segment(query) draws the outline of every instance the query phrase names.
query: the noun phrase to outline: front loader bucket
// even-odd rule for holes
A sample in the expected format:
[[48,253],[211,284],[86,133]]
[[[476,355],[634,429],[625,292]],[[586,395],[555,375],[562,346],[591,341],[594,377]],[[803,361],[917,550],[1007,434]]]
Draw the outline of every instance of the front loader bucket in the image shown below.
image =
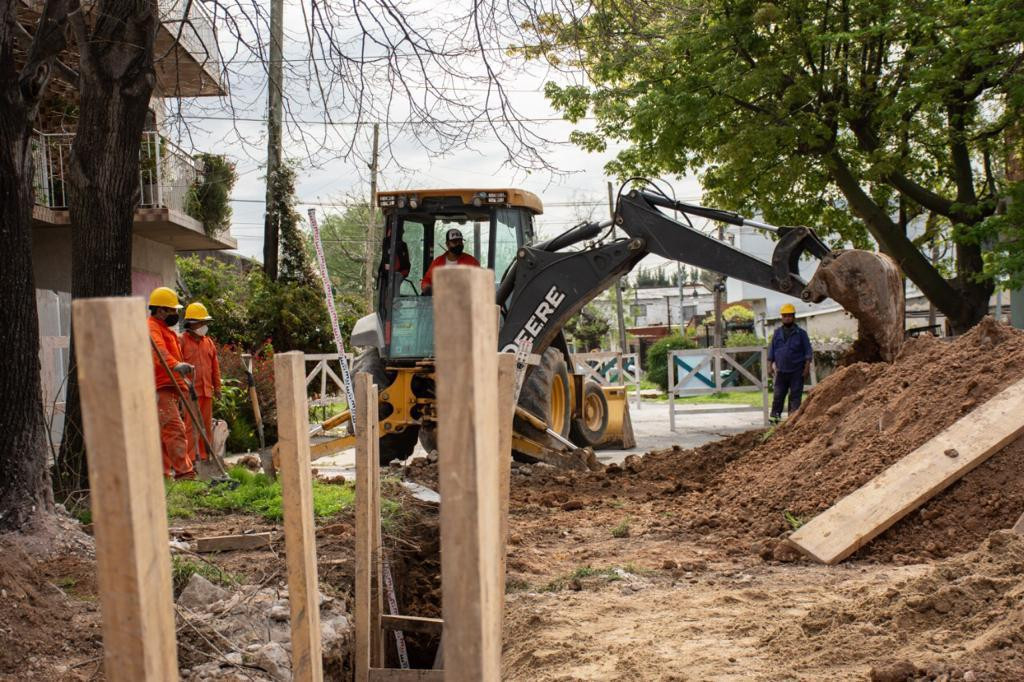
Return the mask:
[[608,422],[604,438],[601,443],[601,447],[615,447],[623,449],[630,449],[635,447],[636,443],[630,416],[626,387],[608,386],[601,387],[608,405]]

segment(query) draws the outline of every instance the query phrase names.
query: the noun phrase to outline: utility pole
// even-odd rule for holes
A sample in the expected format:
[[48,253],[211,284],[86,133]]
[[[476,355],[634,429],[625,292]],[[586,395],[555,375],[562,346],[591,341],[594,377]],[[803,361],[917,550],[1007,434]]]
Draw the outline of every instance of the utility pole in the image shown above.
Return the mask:
[[282,80],[283,52],[283,0],[271,0],[270,29],[270,49],[268,103],[268,140],[264,242],[264,271],[270,279],[276,281],[278,277],[280,216],[275,207],[275,184],[281,163],[281,146],[283,107]]
[[[723,346],[724,336],[724,329],[723,310],[725,283],[725,277],[719,273],[716,273],[717,277],[715,281],[714,292],[714,305],[715,315],[714,338],[714,345],[717,349]],[[718,237],[719,241],[724,241],[724,226],[718,226]]]
[[679,299],[679,317],[680,335],[684,334],[684,326],[687,322],[684,315],[684,270],[681,263],[677,262],[677,284]]
[[374,277],[375,247],[377,240],[376,231],[377,184],[379,152],[379,123],[375,123],[373,127],[373,137],[372,154],[370,168],[370,197],[368,213],[367,237],[364,274],[365,278],[364,284],[367,300],[368,310],[372,311],[374,302],[374,289],[373,285]]
[[[615,288],[615,298],[618,330],[619,350],[623,353],[627,352],[625,324],[624,317],[622,297],[622,279],[621,277],[616,281]],[[607,185],[609,209],[611,218],[614,222],[615,214],[613,185],[610,180]],[[612,238],[615,239],[615,226],[613,222],[612,229]]]

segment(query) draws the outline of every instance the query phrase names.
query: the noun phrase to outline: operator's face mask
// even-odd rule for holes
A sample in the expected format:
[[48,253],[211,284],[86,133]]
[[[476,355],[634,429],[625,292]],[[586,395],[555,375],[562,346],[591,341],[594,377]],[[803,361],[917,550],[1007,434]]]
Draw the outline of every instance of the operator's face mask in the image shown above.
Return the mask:
[[179,314],[171,314],[164,318],[164,322],[168,327],[172,327],[178,323],[179,319]]
[[201,325],[203,326],[195,327],[191,328],[191,331],[197,335],[202,337],[207,335],[209,329],[208,325]]

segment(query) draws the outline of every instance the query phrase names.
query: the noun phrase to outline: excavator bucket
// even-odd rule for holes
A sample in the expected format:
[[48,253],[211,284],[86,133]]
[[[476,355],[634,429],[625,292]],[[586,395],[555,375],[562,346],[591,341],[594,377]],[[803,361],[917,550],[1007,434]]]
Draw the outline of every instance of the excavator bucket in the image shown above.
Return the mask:
[[630,449],[635,447],[636,443],[630,416],[629,407],[626,388],[617,386],[603,386],[602,388],[608,407],[608,422],[604,438],[600,445],[604,447],[616,447],[624,449]]

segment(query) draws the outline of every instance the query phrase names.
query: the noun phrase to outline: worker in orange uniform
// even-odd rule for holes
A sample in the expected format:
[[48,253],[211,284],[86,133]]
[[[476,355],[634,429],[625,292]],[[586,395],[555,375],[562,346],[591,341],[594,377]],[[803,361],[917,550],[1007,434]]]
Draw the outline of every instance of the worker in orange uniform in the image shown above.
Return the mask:
[[[156,383],[158,414],[160,429],[164,474],[169,477],[173,474],[175,479],[195,479],[195,473],[188,453],[185,426],[181,413],[181,400],[175,382],[184,394],[187,389],[183,377],[192,374],[193,366],[183,360],[178,338],[172,327],[177,324],[181,307],[176,293],[168,287],[159,287],[151,293],[149,301],[150,316],[148,322],[150,337],[153,343],[153,359]],[[171,375],[163,367],[157,352],[171,370]]]
[[464,239],[460,229],[452,228],[447,231],[445,243],[446,251],[432,261],[421,281],[421,291],[423,295],[430,295],[432,291],[432,278],[435,268],[442,267],[446,265],[468,265],[480,267],[479,261],[474,257],[464,252]]
[[[180,338],[183,360],[194,366],[193,383],[197,397],[201,424],[196,426],[203,430],[207,437],[212,443],[212,418],[213,400],[221,394],[221,380],[216,345],[208,335],[209,323],[212,319],[203,303],[193,302],[185,309],[184,330]],[[196,429],[187,423],[186,434],[188,445],[188,455],[194,460],[198,447],[200,461],[206,463],[212,455],[207,450],[205,441],[198,435]]]

